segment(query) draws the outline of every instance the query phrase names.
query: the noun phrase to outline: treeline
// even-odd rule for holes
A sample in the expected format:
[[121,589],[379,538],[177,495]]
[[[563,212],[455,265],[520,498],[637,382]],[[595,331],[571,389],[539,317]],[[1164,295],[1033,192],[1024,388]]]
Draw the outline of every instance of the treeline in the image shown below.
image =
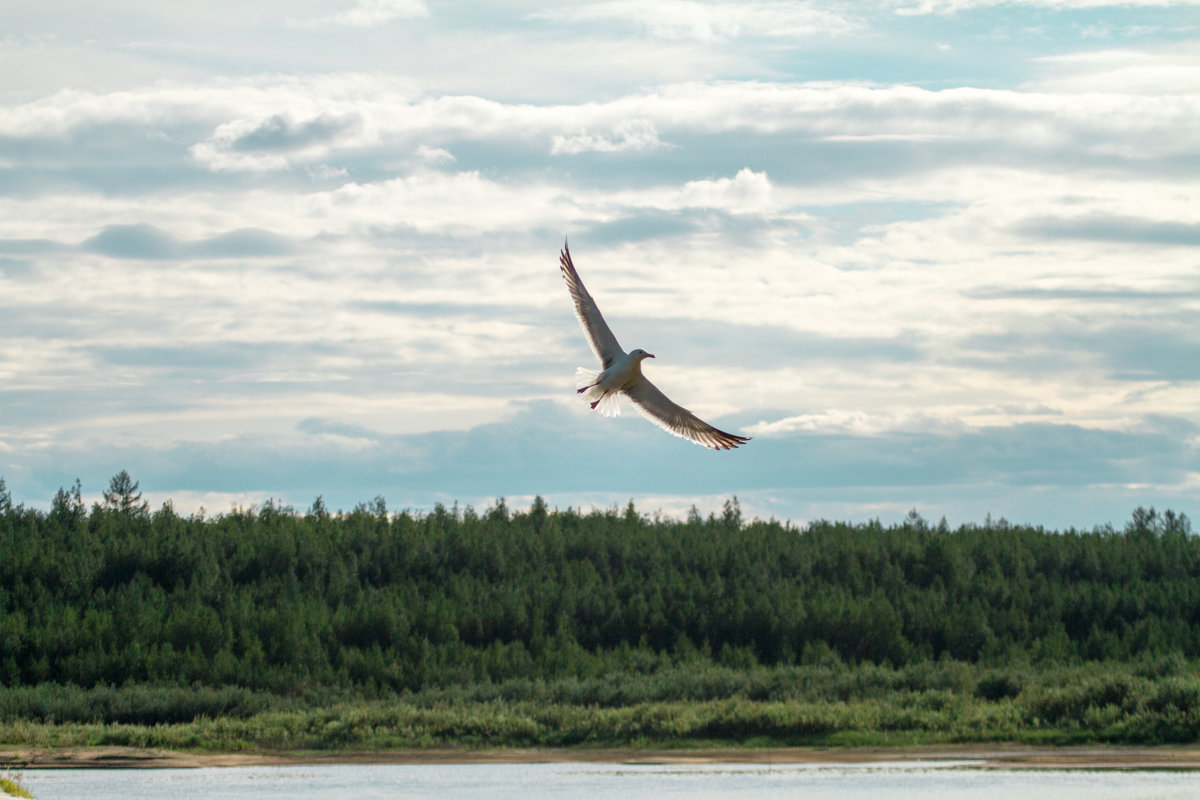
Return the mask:
[[[791,665],[875,664],[897,669],[935,660],[998,665],[1200,657],[1200,545],[1185,515],[1138,508],[1125,528],[1054,531],[993,520],[952,529],[911,514],[903,524],[815,522],[803,527],[743,518],[735,498],[717,515],[679,520],[647,517],[633,507],[586,513],[550,509],[539,497],[528,510],[510,510],[502,499],[484,511],[437,506],[432,513],[389,513],[382,497],[347,512],[329,513],[319,498],[305,513],[274,503],[212,516],[176,514],[168,504],[151,513],[127,473],[119,474],[101,504],[85,508],[78,486],[57,493],[49,513],[12,503],[0,480],[0,685],[13,688],[55,684],[87,688],[134,684],[227,687],[274,696],[339,691],[358,698],[520,680],[596,681],[614,674],[645,674],[694,662],[736,669]],[[211,702],[258,710],[257,694],[217,692]]]

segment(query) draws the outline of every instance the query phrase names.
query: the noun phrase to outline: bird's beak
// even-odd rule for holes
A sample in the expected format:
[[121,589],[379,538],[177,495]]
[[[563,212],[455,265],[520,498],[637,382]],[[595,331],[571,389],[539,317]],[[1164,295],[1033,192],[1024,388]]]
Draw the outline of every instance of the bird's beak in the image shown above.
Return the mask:
[[654,358],[656,357],[652,354],[647,353],[645,357]]

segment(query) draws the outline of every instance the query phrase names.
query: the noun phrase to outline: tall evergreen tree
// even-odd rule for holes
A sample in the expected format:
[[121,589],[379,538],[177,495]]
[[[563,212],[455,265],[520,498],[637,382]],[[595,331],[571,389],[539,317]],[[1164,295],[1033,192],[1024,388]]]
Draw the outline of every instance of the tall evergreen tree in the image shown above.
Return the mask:
[[85,510],[81,495],[81,481],[77,478],[70,491],[60,487],[52,501],[51,516],[70,523],[75,524],[82,520],[85,514]]
[[141,516],[149,513],[149,503],[142,501],[142,495],[138,490],[140,484],[132,479],[126,470],[122,470],[110,480],[109,489],[103,493],[105,508],[127,516]]

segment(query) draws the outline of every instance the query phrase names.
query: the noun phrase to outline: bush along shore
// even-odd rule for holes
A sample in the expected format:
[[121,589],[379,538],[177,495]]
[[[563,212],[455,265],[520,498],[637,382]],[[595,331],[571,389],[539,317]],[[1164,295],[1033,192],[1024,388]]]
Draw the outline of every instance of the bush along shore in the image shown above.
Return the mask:
[[549,509],[539,498],[527,511],[438,507],[428,514],[390,513],[383,499],[333,514],[317,499],[305,513],[274,503],[217,515],[177,515],[169,504],[151,513],[127,473],[114,477],[104,503],[85,508],[78,485],[58,492],[48,513],[13,504],[0,479],[0,743],[27,746],[123,745],[208,750],[741,744],[896,744],[1002,741],[1033,743],[1174,743],[1200,740],[1200,545],[1185,515],[1138,508],[1123,528],[1054,531],[997,520],[952,529],[912,514],[900,525],[745,521],[734,498],[719,515],[673,520],[621,509],[584,513]]
[[[1027,665],[1002,669],[946,660],[902,667],[829,665],[732,668],[705,662],[663,664],[644,672],[550,681],[523,679],[436,689],[376,699],[249,696],[222,710],[186,701],[187,691],[171,687],[80,688],[52,685],[6,690],[0,695],[0,742],[38,748],[112,746],[233,752],[259,750],[347,750],[446,747],[478,747],[882,746],[1005,741],[1029,744],[1184,744],[1200,740],[1200,672],[1181,659],[1169,657],[1132,664]],[[175,721],[161,722],[166,711]]]

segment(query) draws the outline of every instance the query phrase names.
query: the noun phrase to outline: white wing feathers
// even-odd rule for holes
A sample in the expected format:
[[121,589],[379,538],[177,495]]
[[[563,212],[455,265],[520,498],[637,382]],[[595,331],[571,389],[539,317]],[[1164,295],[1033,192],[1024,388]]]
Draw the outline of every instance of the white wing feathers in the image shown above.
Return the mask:
[[601,361],[603,369],[607,369],[615,359],[624,354],[623,350],[602,316],[595,302],[584,286],[571,260],[568,248],[565,244],[560,256],[560,268],[566,282],[581,327],[596,357]]
[[646,418],[668,432],[709,448],[719,450],[731,449],[750,440],[744,437],[724,432],[702,421],[691,412],[670,400],[651,381],[643,377],[623,392]]

